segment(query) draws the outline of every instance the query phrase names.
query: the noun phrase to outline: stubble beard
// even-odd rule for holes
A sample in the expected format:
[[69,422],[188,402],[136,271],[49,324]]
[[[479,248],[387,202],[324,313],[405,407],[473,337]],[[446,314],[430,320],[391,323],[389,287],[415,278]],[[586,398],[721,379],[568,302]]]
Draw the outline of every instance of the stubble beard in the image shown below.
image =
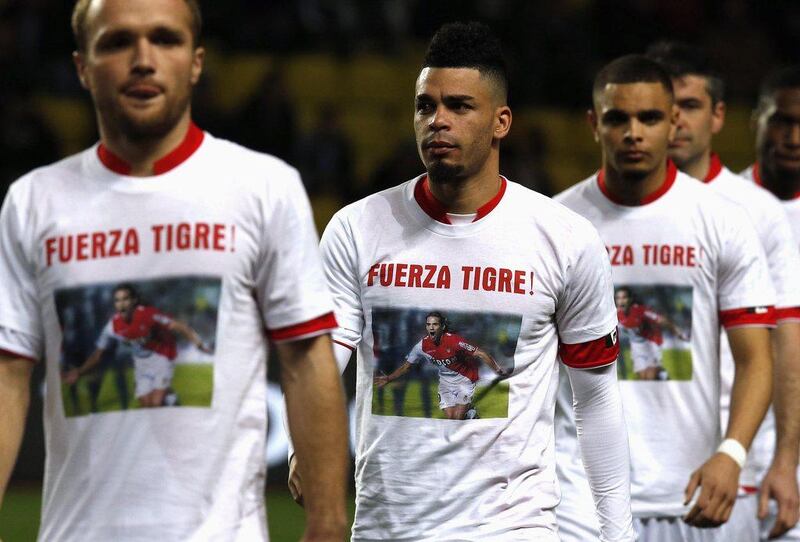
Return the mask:
[[117,136],[121,136],[130,141],[138,143],[161,140],[174,129],[189,106],[191,97],[191,90],[184,95],[172,102],[167,101],[161,110],[152,114],[141,116],[131,115],[122,107],[115,103],[106,103],[96,102],[97,116],[102,120],[106,129]]
[[463,165],[452,165],[446,164],[440,161],[436,161],[428,165],[427,170],[428,177],[431,182],[444,184],[456,182],[465,177],[464,173],[465,169]]

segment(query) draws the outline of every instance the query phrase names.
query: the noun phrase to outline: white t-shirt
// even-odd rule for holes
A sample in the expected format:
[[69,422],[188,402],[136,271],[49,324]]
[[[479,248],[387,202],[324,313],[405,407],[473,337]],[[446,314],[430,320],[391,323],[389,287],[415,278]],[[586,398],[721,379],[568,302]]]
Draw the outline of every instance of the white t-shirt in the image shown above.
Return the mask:
[[[45,433],[47,450],[40,540],[79,541],[138,540],[265,540],[267,536],[264,502],[266,419],[266,355],[269,338],[278,341],[317,335],[335,327],[330,296],[324,281],[310,207],[297,172],[281,161],[205,134],[192,125],[184,143],[160,162],[163,173],[142,179],[113,172],[123,166],[101,145],[25,175],[11,187],[0,216],[0,350],[46,361]],[[115,308],[110,295],[119,283],[131,283],[168,313],[191,315],[196,332],[214,348],[213,359],[204,364],[185,363],[184,371],[199,370],[207,390],[184,387],[181,407],[122,410],[119,406],[100,413],[65,415],[71,399],[63,392],[59,374],[64,368],[81,365]],[[193,393],[201,394],[203,406],[191,405]],[[177,360],[175,381],[181,372],[182,353]],[[83,354],[75,358],[70,352],[77,345]]]
[[[768,191],[738,176],[723,166],[716,155],[712,155],[712,164],[705,182],[721,196],[737,204],[750,219],[754,226],[764,251],[772,283],[776,293],[776,315],[778,323],[800,318],[800,255],[788,220],[782,211],[780,201]],[[740,484],[744,486],[758,486],[771,462],[774,451],[775,428],[773,411],[770,409],[750,448],[747,463],[740,476]],[[734,364],[727,336],[723,333],[721,337],[721,425],[723,432],[728,425],[730,398],[734,376]]]
[[[795,239],[800,248],[800,196],[793,199],[787,200],[779,200],[787,216],[792,227]],[[756,183],[758,185],[763,187],[763,183],[761,179],[759,166],[757,163],[750,166],[745,170],[740,173],[741,176]]]
[[[595,230],[583,219],[549,199],[502,178],[499,195],[480,209],[473,223],[452,224],[431,194],[424,176],[351,204],[336,214],[322,236],[323,259],[340,327],[333,338],[357,351],[356,420],[356,512],[352,540],[436,541],[453,540],[556,540],[553,508],[559,500],[553,457],[553,416],[557,377],[557,353],[566,364],[585,368],[614,362],[617,346],[605,345],[616,325],[607,257]],[[403,415],[382,406],[372,376],[393,370],[425,333],[426,316],[434,310],[444,314],[447,330],[492,356],[502,367],[513,368],[513,376],[499,384],[490,368],[478,381],[473,402],[481,419],[443,420],[440,412],[409,412],[421,386],[437,386],[435,380],[427,384],[424,375],[407,386]],[[468,350],[452,356],[454,361],[466,361]]]
[[[711,189],[681,173],[670,163],[663,187],[638,206],[627,206],[613,202],[604,186],[601,172],[558,195],[556,199],[588,219],[598,230],[611,258],[617,300],[630,302],[619,309],[620,324],[633,327],[661,346],[663,371],[646,381],[632,371],[631,349],[623,341],[620,362],[620,386],[631,448],[631,503],[634,516],[678,516],[689,510],[683,504],[683,491],[691,473],[713,454],[720,441],[719,400],[719,347],[720,323],[728,328],[743,325],[768,325],[774,322],[774,299],[761,248],[750,224],[739,220],[732,205],[715,195]],[[568,385],[561,385],[557,425],[557,455],[560,480],[571,488],[563,490],[563,499],[579,498],[580,484],[570,485],[570,480],[581,477],[574,426]],[[642,317],[648,310],[660,314],[658,326]]]

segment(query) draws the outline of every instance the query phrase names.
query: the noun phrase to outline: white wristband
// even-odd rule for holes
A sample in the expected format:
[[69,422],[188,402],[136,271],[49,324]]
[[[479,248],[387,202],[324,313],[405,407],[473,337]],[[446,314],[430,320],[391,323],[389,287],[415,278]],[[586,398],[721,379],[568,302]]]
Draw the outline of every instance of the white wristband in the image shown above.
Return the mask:
[[747,457],[747,452],[743,445],[736,440],[731,438],[727,438],[722,441],[717,450],[718,453],[723,453],[729,456],[738,464],[740,468],[743,468]]

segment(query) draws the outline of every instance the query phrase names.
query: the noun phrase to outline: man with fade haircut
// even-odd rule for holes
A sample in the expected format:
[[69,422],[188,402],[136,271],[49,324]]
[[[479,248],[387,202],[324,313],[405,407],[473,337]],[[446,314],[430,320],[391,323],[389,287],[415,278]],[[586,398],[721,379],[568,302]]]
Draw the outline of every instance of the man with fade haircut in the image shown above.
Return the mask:
[[[192,124],[190,95],[203,70],[204,49],[199,44],[201,21],[197,0],[79,0],[73,10],[73,28],[77,44],[74,59],[80,81],[92,97],[101,141],[85,151],[29,173],[13,184],[0,212],[0,498],[4,492],[20,445],[28,403],[32,366],[42,359],[46,365],[45,429],[47,453],[39,540],[77,541],[188,540],[250,541],[268,539],[264,501],[266,425],[266,368],[268,340],[276,345],[299,464],[308,478],[306,540],[344,540],[346,531],[345,480],[347,460],[344,397],[328,333],[337,326],[323,273],[310,208],[297,171],[277,159],[216,138]],[[70,322],[62,322],[59,301],[77,293],[111,292],[116,284],[131,282],[153,285],[212,284],[220,299],[215,323],[214,352],[207,383],[208,406],[129,410],[66,417],[61,394],[59,360]],[[154,339],[144,320],[124,333],[143,345]],[[190,307],[196,300],[171,291],[172,303]]]
[[[773,72],[762,83],[756,108],[753,113],[753,124],[756,130],[756,162],[740,174],[765,189],[778,198],[793,230],[796,246],[800,246],[800,65],[794,65]],[[762,535],[774,520],[776,527],[781,523],[781,516],[785,516],[783,507],[779,507],[776,520],[776,509],[770,508],[768,517],[762,520]],[[780,540],[800,541],[800,523],[780,538]],[[797,389],[800,384],[796,374],[785,385]],[[797,454],[798,448],[794,447],[790,452]],[[794,423],[800,423],[795,415]],[[800,479],[800,468],[796,477]],[[796,512],[797,504],[792,508]],[[786,507],[791,509],[791,503]]]
[[[559,356],[572,383],[585,463],[606,540],[633,540],[629,501],[629,455],[616,378],[616,318],[608,257],[596,232],[587,221],[560,205],[499,175],[500,144],[511,128],[512,115],[507,103],[507,79],[499,41],[483,23],[454,23],[441,27],[432,39],[415,86],[414,128],[419,153],[426,170],[422,175],[345,207],[331,221],[322,237],[323,260],[341,326],[334,336],[337,358],[342,366],[357,350],[356,429],[356,510],[352,540],[437,541],[443,540],[558,541],[554,509],[560,499],[553,461],[553,420]],[[373,322],[389,308],[427,313],[431,306],[472,319],[514,319],[519,330],[511,349],[514,369],[506,380],[507,412],[501,417],[457,420],[376,415],[370,408],[374,371]],[[393,264],[404,269],[438,270],[439,282],[428,284],[410,271],[390,282],[371,281],[380,266]],[[497,269],[497,281],[471,279]]]
[[[762,251],[752,226],[737,218],[733,205],[716,195],[712,189],[678,171],[667,155],[678,124],[671,79],[659,64],[641,55],[627,55],[610,62],[597,74],[593,88],[593,107],[587,115],[602,152],[602,170],[559,195],[556,199],[588,219],[598,230],[610,254],[615,287],[627,287],[650,305],[656,304],[684,322],[681,327],[689,330],[690,342],[671,344],[668,380],[641,381],[626,373],[620,386],[627,427],[631,437],[631,498],[634,526],[642,541],[737,540],[737,532],[706,530],[726,523],[737,495],[739,475],[747,450],[768,406],[771,389],[771,357],[768,327],[774,325],[774,297]],[[564,486],[557,514],[563,541],[585,541],[598,537],[597,520],[585,511],[586,485],[575,452],[583,446],[577,443],[567,379],[562,379],[556,435],[558,476]],[[719,326],[726,327],[736,368],[731,398],[730,420],[722,443],[719,413]]]
[[[660,63],[671,76],[679,113],[676,135],[669,147],[669,155],[681,171],[706,183],[720,195],[739,205],[754,226],[766,256],[771,279],[776,292],[776,308],[777,326],[773,333],[774,350],[773,403],[753,442],[740,478],[740,493],[730,521],[753,540],[759,538],[757,517],[766,518],[770,498],[777,502],[778,514],[763,521],[761,537],[779,537],[797,523],[800,513],[796,473],[800,443],[800,254],[787,218],[781,208],[780,201],[768,191],[732,173],[712,150],[713,137],[722,129],[725,115],[724,82],[714,71],[702,51],[681,42],[658,42],[648,49],[647,56]],[[727,424],[734,366],[726,334],[721,334],[721,390],[722,426]]]

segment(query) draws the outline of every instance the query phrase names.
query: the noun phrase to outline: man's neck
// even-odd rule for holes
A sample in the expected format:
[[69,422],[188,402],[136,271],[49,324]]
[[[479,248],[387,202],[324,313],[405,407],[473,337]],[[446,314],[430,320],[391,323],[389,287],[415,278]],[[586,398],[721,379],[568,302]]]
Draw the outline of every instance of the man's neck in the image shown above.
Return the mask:
[[186,136],[191,122],[190,115],[188,111],[165,136],[150,140],[134,140],[121,133],[113,133],[100,127],[102,144],[111,152],[126,162],[130,167],[129,176],[144,177],[154,175],[154,164],[160,159],[178,147]]
[[642,178],[630,178],[608,166],[608,164],[604,164],[605,186],[614,199],[625,205],[639,205],[651,195],[657,192],[662,186],[666,179],[667,167],[667,162],[664,161],[654,170],[647,174]]
[[792,200],[800,196],[800,175],[791,175],[781,174],[764,166],[764,161],[759,162],[759,176],[763,186],[781,200]]
[[678,164],[680,170],[692,177],[699,180],[703,180],[707,178],[711,163],[711,149],[709,148],[693,159],[683,164]]
[[495,197],[500,189],[501,183],[498,167],[486,168],[477,175],[464,179],[460,179],[450,182],[438,182],[428,179],[431,192],[448,213],[461,214],[477,213],[478,209]]

